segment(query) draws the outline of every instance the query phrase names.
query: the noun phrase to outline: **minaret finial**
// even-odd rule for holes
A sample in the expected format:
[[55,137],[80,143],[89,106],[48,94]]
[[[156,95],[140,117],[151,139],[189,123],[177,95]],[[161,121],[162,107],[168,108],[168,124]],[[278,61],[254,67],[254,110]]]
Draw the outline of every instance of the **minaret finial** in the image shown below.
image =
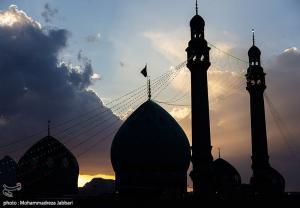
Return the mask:
[[50,125],[51,121],[49,119],[48,121],[48,136],[50,136]]
[[218,157],[221,158],[220,148],[218,148]]
[[255,34],[254,29],[252,29],[252,33],[253,45],[255,45]]
[[198,15],[198,1],[196,0],[196,15]]

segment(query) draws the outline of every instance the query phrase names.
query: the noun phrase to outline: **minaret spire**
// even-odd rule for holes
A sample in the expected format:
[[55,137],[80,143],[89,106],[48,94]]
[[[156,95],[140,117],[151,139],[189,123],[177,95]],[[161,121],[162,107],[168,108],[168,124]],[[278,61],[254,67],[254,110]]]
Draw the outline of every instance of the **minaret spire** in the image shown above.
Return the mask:
[[48,136],[50,136],[50,125],[51,121],[49,119],[48,121]]
[[196,0],[196,8],[195,6],[196,10],[196,15],[198,15],[198,1]]
[[255,45],[255,32],[253,28],[252,30],[252,35],[253,45]]

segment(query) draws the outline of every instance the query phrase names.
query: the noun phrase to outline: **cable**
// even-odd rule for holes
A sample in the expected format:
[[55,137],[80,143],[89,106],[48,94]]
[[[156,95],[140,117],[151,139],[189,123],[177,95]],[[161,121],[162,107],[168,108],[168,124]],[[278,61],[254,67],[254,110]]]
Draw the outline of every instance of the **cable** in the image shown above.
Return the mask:
[[235,59],[244,63],[248,64],[249,62],[244,60],[229,53],[217,47],[213,44],[209,42],[208,41],[208,45],[212,47],[225,54]]
[[[87,116],[90,113],[94,112],[94,111],[99,109],[99,106],[96,107],[86,112],[76,116],[71,119],[66,120],[58,123],[58,124],[52,126],[51,128],[52,130],[58,128],[59,128],[72,122],[75,120],[78,120],[78,118]],[[15,140],[7,144],[2,145],[1,144],[0,149],[8,147],[20,142],[21,143],[30,139],[34,139],[35,137],[44,133],[48,130],[47,129],[43,129],[45,130],[42,130],[37,133],[33,134],[29,136],[24,137],[20,139]],[[146,87],[146,84],[145,84],[121,96],[106,104],[107,105],[111,104],[115,102],[124,98],[129,95]],[[161,78],[166,78],[164,77],[168,76],[174,72],[172,72],[169,71],[165,73],[154,79],[155,83],[157,83],[159,82]],[[102,104],[101,106],[103,106],[104,105],[101,103],[98,104]],[[181,65],[180,63],[179,66]]]
[[[159,89],[158,87],[158,93],[157,91],[156,95],[152,96],[155,98],[164,90],[165,90],[174,79],[178,74],[182,68],[182,67],[178,69],[177,70],[175,74],[174,72],[174,75],[170,77],[170,78],[167,83],[166,81]],[[155,94],[154,92],[153,94]]]
[[[117,130],[113,130],[113,131],[106,135],[105,136],[105,137],[101,139],[103,140],[98,140],[97,142],[90,146],[85,150],[77,154],[77,158],[79,158],[83,155],[85,154],[92,149],[97,145],[102,142],[106,140],[110,136],[115,133],[116,133]],[[91,136],[91,138],[97,135],[98,133],[97,131],[97,133]],[[134,107],[136,107],[140,105],[140,102],[139,104]]]
[[264,98],[265,97],[269,108],[268,108],[270,113],[271,113],[273,120],[276,125],[278,130],[282,137],[281,137],[286,145],[289,151],[288,152],[292,155],[293,159],[296,159],[300,164],[300,160],[299,160],[297,155],[292,146],[288,140],[288,138],[286,134],[287,132],[282,128],[284,128],[284,124],[280,118],[279,114],[275,108],[268,95],[266,94],[264,94]]
[[164,101],[154,100],[154,101],[158,103],[167,105],[172,106],[178,106],[187,107],[191,107],[191,104],[177,104],[165,102]]
[[[55,133],[54,135],[57,135],[65,132],[68,131],[73,128],[81,124],[82,121],[78,121],[80,122],[77,122],[71,126],[67,127],[69,128],[63,129]],[[97,115],[92,115],[92,116],[84,120],[85,122],[100,116],[104,114],[95,114]],[[111,111],[111,109],[107,108],[105,110],[100,113],[106,113]],[[9,153],[12,153],[17,151],[15,150],[13,151],[9,151]],[[118,104],[114,105],[116,106],[112,106],[114,107],[118,106]],[[138,94],[137,92],[136,94]],[[124,104],[123,102],[122,104]]]
[[[105,121],[109,121],[113,119],[116,121],[114,122],[109,124],[109,125],[113,125],[118,122],[120,122],[122,121],[116,118],[118,117],[113,117],[103,120],[99,123],[93,126],[88,129],[89,131],[86,131],[85,129],[84,133],[87,132],[89,132],[91,129],[95,129],[95,128],[100,126],[101,123],[102,125]],[[143,101],[144,102],[146,98],[146,96],[140,96],[140,97],[133,100],[129,103],[126,104],[128,105],[123,107],[125,110],[127,106],[132,106],[132,104],[136,103],[136,100],[141,100],[139,99],[144,98]],[[83,137],[85,141],[84,143],[89,140],[84,137]],[[102,130],[106,128],[107,126],[102,127],[101,125],[101,128]],[[80,135],[76,135],[75,138],[79,136]],[[78,144],[81,146],[83,143]],[[79,134],[82,135],[82,132]],[[99,133],[102,131],[98,131]]]
[[175,103],[179,101],[184,99],[186,97],[190,95],[190,92],[186,92],[186,93],[180,95],[182,96],[178,97],[174,100],[172,99],[173,100],[168,100],[165,102],[170,102]]
[[[172,75],[175,72],[171,71],[169,71],[155,79],[156,80],[157,80],[154,84],[156,88],[156,84],[159,88],[160,86],[160,84],[161,80],[165,79]],[[80,124],[80,122],[76,122],[78,123],[74,124],[66,129],[63,130],[56,133],[56,134],[65,132],[66,131],[71,129]],[[143,90],[144,89],[141,89],[146,86],[144,85],[143,84],[142,88],[141,88],[137,89],[140,90],[134,95],[139,94],[139,91]],[[95,116],[92,116],[85,120],[89,120],[94,119]],[[110,110],[111,109],[106,109],[106,111]],[[135,90],[131,91],[133,92],[137,91]],[[116,105],[112,107],[114,107],[118,105],[119,103]],[[10,153],[12,152],[16,152],[14,151],[10,151]],[[177,67],[180,66],[179,64]],[[127,95],[130,93],[125,94]],[[67,121],[69,122],[72,120]],[[164,83],[166,82],[161,82]],[[117,100],[116,98],[115,100]],[[110,103],[112,103],[111,101]]]

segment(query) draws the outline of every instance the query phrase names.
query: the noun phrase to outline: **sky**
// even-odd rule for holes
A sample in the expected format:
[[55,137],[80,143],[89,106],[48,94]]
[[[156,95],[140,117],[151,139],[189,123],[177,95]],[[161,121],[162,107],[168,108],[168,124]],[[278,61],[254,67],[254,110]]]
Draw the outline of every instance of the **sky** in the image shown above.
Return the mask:
[[[13,16],[19,16],[14,25],[6,27],[9,21],[0,20],[1,33],[0,72],[0,99],[5,101],[0,104],[0,145],[5,145],[46,127],[48,118],[55,123],[95,109],[107,110],[108,118],[100,118],[102,127],[116,124],[115,128],[123,122],[116,115],[115,109],[110,110],[111,105],[105,105],[114,99],[144,84],[145,80],[139,72],[147,63],[149,75],[154,78],[166,72],[186,60],[185,49],[190,36],[189,21],[195,13],[195,0],[169,0],[126,0],[89,0],[85,1],[73,0],[0,0],[0,10],[2,15],[7,11]],[[252,45],[251,29],[255,29],[256,45],[262,50],[262,62],[267,75],[267,94],[280,117],[278,123],[285,126],[280,129],[273,120],[274,110],[270,113],[266,104],[269,151],[271,164],[286,177],[287,189],[300,191],[300,163],[299,146],[300,99],[297,90],[299,89],[300,69],[300,21],[300,3],[296,0],[256,0],[250,1],[226,0],[199,0],[199,14],[206,20],[205,36],[208,41],[223,51],[247,61],[247,50]],[[248,182],[251,175],[249,97],[245,89],[242,70],[246,69],[247,65],[213,48],[211,52],[212,66],[209,73],[210,112],[213,150],[213,157],[217,158],[217,148],[221,147],[221,156],[235,166],[242,176],[244,182]],[[109,158],[111,136],[104,142],[92,149],[80,159],[80,174],[89,179],[94,175],[102,175],[110,178],[113,173]],[[166,89],[156,99],[162,101],[172,100],[189,91],[189,72],[184,68]],[[183,127],[190,139],[190,106],[170,106],[162,105]],[[20,145],[13,145],[1,152],[0,157],[10,153],[17,160],[37,138]],[[72,143],[80,142],[80,136],[65,145],[78,155],[81,151],[72,148]],[[178,104],[188,104],[190,97],[186,96]],[[86,146],[93,145],[87,141]]]

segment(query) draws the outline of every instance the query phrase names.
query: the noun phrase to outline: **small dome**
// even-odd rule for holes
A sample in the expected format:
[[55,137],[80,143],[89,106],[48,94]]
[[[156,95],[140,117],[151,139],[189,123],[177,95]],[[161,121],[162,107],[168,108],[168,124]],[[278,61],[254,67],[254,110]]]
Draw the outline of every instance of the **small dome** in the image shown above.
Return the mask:
[[256,171],[254,178],[253,175],[250,181],[250,184],[253,185],[256,191],[262,194],[280,194],[284,193],[285,185],[285,180],[284,178],[278,171],[271,167],[266,168],[262,169]]
[[184,132],[172,116],[161,107],[152,101],[146,101],[126,120],[117,133],[114,138],[111,149],[111,159],[113,167],[116,172],[121,171],[137,170],[150,171],[156,170],[163,171],[167,170],[172,171],[187,171],[190,161],[190,144]]
[[251,57],[260,57],[261,53],[260,49],[254,45],[249,49],[248,54],[248,56]]
[[4,158],[0,160],[0,189],[2,188],[4,184],[8,186],[15,186],[16,184],[16,175],[17,163],[9,156],[5,156]]
[[79,167],[76,159],[70,151],[61,143],[56,139],[50,136],[46,136],[31,147],[18,162],[17,175],[17,179],[22,185],[22,194],[39,195],[58,195],[73,194],[77,192],[77,183],[79,171]]
[[205,24],[205,23],[204,19],[199,15],[197,14],[191,19],[190,23],[190,27],[193,28],[204,28]]
[[223,159],[221,158],[217,158],[213,163],[213,168],[216,179],[217,186],[233,186],[240,185],[241,183],[241,178],[237,170],[229,163]]

